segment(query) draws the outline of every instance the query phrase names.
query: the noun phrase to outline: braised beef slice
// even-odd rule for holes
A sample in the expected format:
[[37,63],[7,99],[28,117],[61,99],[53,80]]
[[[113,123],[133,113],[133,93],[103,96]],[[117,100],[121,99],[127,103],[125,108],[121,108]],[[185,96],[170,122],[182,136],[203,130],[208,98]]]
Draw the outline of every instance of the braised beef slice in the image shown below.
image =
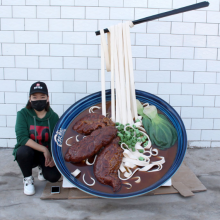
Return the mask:
[[118,172],[123,156],[123,151],[121,147],[120,147],[118,143],[120,139],[121,138],[117,137],[116,138],[112,140],[112,142],[107,145],[98,155],[94,164],[94,174],[98,181],[103,184],[112,186],[114,192],[119,190],[121,187],[121,181],[118,177]]
[[68,150],[64,157],[65,161],[70,162],[80,162],[96,154],[102,147],[107,145],[108,144],[116,137],[117,133],[117,128],[113,126],[105,126],[104,128],[93,131],[90,135],[84,138],[79,142],[78,143],[74,143]]
[[82,118],[74,124],[73,129],[79,133],[87,135],[92,133],[91,132],[100,128],[102,128],[106,126],[113,126],[115,125],[113,121],[111,119],[104,116],[100,114],[96,113],[89,113],[84,117]]

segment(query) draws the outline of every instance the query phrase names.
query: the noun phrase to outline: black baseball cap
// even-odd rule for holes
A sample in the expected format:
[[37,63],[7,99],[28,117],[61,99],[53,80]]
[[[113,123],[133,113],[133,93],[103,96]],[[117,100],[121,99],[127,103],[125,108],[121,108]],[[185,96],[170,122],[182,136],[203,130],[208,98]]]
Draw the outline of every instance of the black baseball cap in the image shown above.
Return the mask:
[[30,92],[29,95],[34,94],[32,93],[36,93],[38,92],[43,93],[47,95],[48,95],[48,90],[46,84],[43,82],[38,81],[38,82],[33,83],[30,88]]

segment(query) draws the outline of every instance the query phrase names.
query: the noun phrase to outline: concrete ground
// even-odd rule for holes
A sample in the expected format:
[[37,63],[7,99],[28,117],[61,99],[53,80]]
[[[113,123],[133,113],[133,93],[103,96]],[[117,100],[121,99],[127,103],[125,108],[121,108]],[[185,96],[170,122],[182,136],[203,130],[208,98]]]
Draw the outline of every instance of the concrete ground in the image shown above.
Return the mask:
[[172,219],[203,220],[220,220],[220,148],[207,148],[205,149],[188,149],[185,160],[188,165],[208,189],[206,192],[195,193],[194,197],[184,198],[177,194],[169,195],[143,196],[129,199],[117,200],[104,199],[100,198],[94,199],[62,200],[41,200],[40,197],[46,182],[40,182],[37,178],[37,169],[33,169],[33,175],[35,179],[36,194],[32,196],[27,196],[23,194],[23,190],[22,175],[16,161],[14,163],[11,149],[0,149],[0,220],[11,219],[60,219],[93,219],[97,220],[114,219],[122,219],[135,220],[143,219],[168,220]]

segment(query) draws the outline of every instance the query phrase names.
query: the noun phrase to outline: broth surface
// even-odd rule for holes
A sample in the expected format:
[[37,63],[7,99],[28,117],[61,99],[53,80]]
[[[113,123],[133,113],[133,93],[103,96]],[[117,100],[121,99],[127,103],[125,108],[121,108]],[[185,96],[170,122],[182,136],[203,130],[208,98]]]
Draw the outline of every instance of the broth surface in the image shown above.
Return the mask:
[[[175,157],[177,152],[177,148],[178,140],[174,145],[168,149],[164,150],[159,149],[154,145],[152,145],[152,148],[157,148],[158,150],[158,156],[163,156],[165,159],[162,170],[154,172],[149,172],[137,171],[130,179],[125,181],[121,179],[122,186],[117,192],[113,192],[113,188],[107,185],[101,184],[96,178],[93,171],[93,165],[89,166],[83,161],[79,163],[75,163],[67,162],[64,159],[65,164],[71,173],[77,169],[81,170],[81,173],[75,178],[84,184],[88,187],[93,189],[99,191],[112,194],[121,194],[133,192],[138,191],[150,186],[158,181],[165,175],[172,165],[175,159]],[[67,151],[70,146],[66,145],[66,140],[70,137],[75,136],[68,140],[68,144],[76,143],[75,135],[79,135],[77,140],[83,140],[84,135],[78,133],[72,129],[73,125],[79,120],[86,115],[89,114],[89,108],[78,115],[70,124],[66,130],[63,140],[62,149],[63,158]],[[107,113],[109,113],[108,117],[111,117],[111,101],[107,101],[106,104]],[[85,181],[90,184],[94,181],[89,177],[95,178],[95,184],[92,186],[87,186],[84,182],[82,177],[85,172]],[[155,161],[160,160],[158,157],[151,156],[150,161]],[[135,180],[137,180],[136,176],[140,176],[142,182],[138,183],[135,183]],[[102,113],[101,109],[94,109],[93,111],[96,113]],[[128,186],[122,183],[128,183],[132,184],[132,188],[127,189]],[[92,164],[94,157],[89,159],[89,162]],[[101,107],[102,105],[101,103],[94,105]],[[158,110],[158,113],[163,114],[162,112]],[[133,168],[132,171],[137,168]],[[123,178],[123,175],[120,176]]]

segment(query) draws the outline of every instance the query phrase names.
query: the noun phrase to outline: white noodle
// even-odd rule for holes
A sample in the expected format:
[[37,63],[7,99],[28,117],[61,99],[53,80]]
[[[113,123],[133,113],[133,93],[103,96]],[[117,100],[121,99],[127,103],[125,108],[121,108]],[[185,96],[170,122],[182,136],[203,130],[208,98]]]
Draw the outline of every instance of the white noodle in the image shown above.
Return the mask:
[[120,169],[123,174],[126,170],[122,163],[121,162],[120,168],[118,169]]
[[124,179],[120,177],[120,171],[118,169],[118,177],[122,180],[127,180],[131,178],[135,172],[139,170],[141,168],[136,168],[138,169],[134,170],[134,172],[130,174],[130,176],[129,177]]
[[124,182],[126,183],[122,183],[131,187],[128,188],[128,187],[125,188],[130,189],[132,188],[132,184],[131,184],[127,182]]
[[137,127],[138,129],[144,132],[146,132],[144,128],[140,126],[141,127]]
[[118,38],[118,29],[116,25],[114,27],[114,32],[112,33],[115,37],[115,41],[111,43],[113,44],[115,48],[113,56],[114,56],[115,73],[116,79],[115,78],[116,82],[116,120],[117,122],[121,122],[122,118],[122,114],[121,103],[122,103],[121,98],[121,89],[120,85],[119,70],[118,56],[117,49],[117,45],[118,43],[116,39]]
[[143,124],[141,122],[137,122],[133,124],[137,127],[139,127]]
[[68,146],[72,146],[72,145],[67,143],[69,139],[73,138],[74,136],[70,137],[66,140],[66,145]]
[[76,142],[79,142],[78,137],[80,135],[77,135],[76,138]]
[[[151,150],[151,155],[153,156],[157,156],[158,154],[158,150],[156,148],[152,149],[151,147],[150,152]],[[155,154],[152,153],[155,152]]]
[[[137,114],[136,96],[135,91],[134,81],[133,64],[131,49],[130,31],[129,26],[132,27],[135,25],[130,21],[127,21],[124,25],[123,32],[124,30],[124,36],[123,34],[125,40],[127,44],[128,62],[129,67],[130,81],[130,86],[131,100],[131,104],[132,118],[135,118],[136,121],[138,115]],[[126,24],[128,25],[125,25]]]
[[100,109],[102,107],[96,106],[92,106],[91,108],[90,106],[89,113],[94,113],[94,111],[93,110],[97,108]]
[[137,119],[142,120],[143,117],[141,116],[137,116]]
[[119,75],[121,91],[121,99],[122,103],[121,103],[123,115],[122,113],[122,119],[121,123],[124,124],[126,124],[128,120],[127,117],[129,116],[125,113],[127,112],[126,93],[125,77],[125,73],[124,64],[123,66],[124,60],[123,41],[123,34],[122,36],[123,25],[124,24],[120,23],[117,25],[118,31],[118,50],[119,66]]
[[95,180],[91,177],[90,177],[93,181],[93,183],[92,184],[88,184],[85,180],[84,178],[85,174],[83,174],[83,180],[85,184],[89,186],[93,186],[95,184]]
[[149,103],[145,103],[144,102],[143,107],[148,106],[149,106]]
[[[115,89],[114,80],[115,80],[114,73],[114,57],[115,56],[111,55],[111,112],[112,118],[110,119],[114,122],[116,122],[115,111],[115,94],[114,87]],[[115,48],[113,43],[115,38],[114,34],[110,34],[111,44],[110,43],[111,51],[110,49],[111,54],[114,54],[114,50]],[[114,26],[110,26],[109,28],[109,32],[111,33],[114,32]]]
[[86,164],[89,165],[93,165],[95,162],[97,156],[96,154],[94,160],[91,164],[88,160],[87,158],[86,160]]
[[160,171],[162,169],[162,165],[158,164],[157,163],[158,168],[153,170],[149,170],[148,172],[153,172]]
[[101,40],[101,84],[102,92],[101,90],[102,98],[102,115],[106,116],[106,102],[105,85],[105,72],[104,61],[104,57],[106,57],[106,66],[109,66],[109,60],[108,56],[106,43],[104,34],[104,30],[102,29],[100,30]]
[[[133,64],[131,50],[131,45],[129,25],[131,28],[135,25],[130,21],[126,21],[125,23],[120,23],[116,25],[109,27],[108,38],[108,46],[107,46],[105,38],[103,29],[100,30],[101,40],[101,73],[102,95],[102,107],[105,103],[104,84],[104,64],[106,64],[106,70],[109,71],[111,70],[111,95],[112,107],[111,105],[112,113],[112,119],[114,123],[116,121],[124,124],[128,123],[133,124],[133,118],[137,119],[137,113],[136,98],[134,82],[133,69]],[[116,115],[115,117],[114,94],[114,85],[116,85]],[[103,114],[105,117],[105,111],[103,108]],[[115,79],[115,84],[113,83]]]
[[140,176],[137,176],[132,178],[136,178],[138,179],[134,181],[137,183],[140,183],[141,181],[141,180]]
[[131,97],[130,90],[131,86],[130,83],[129,68],[128,50],[127,45],[127,40],[125,30],[126,23],[123,23],[123,35],[124,51],[124,59],[125,73],[126,89],[126,96],[127,108],[126,106],[127,114],[127,123],[133,124],[133,121],[131,109]]

